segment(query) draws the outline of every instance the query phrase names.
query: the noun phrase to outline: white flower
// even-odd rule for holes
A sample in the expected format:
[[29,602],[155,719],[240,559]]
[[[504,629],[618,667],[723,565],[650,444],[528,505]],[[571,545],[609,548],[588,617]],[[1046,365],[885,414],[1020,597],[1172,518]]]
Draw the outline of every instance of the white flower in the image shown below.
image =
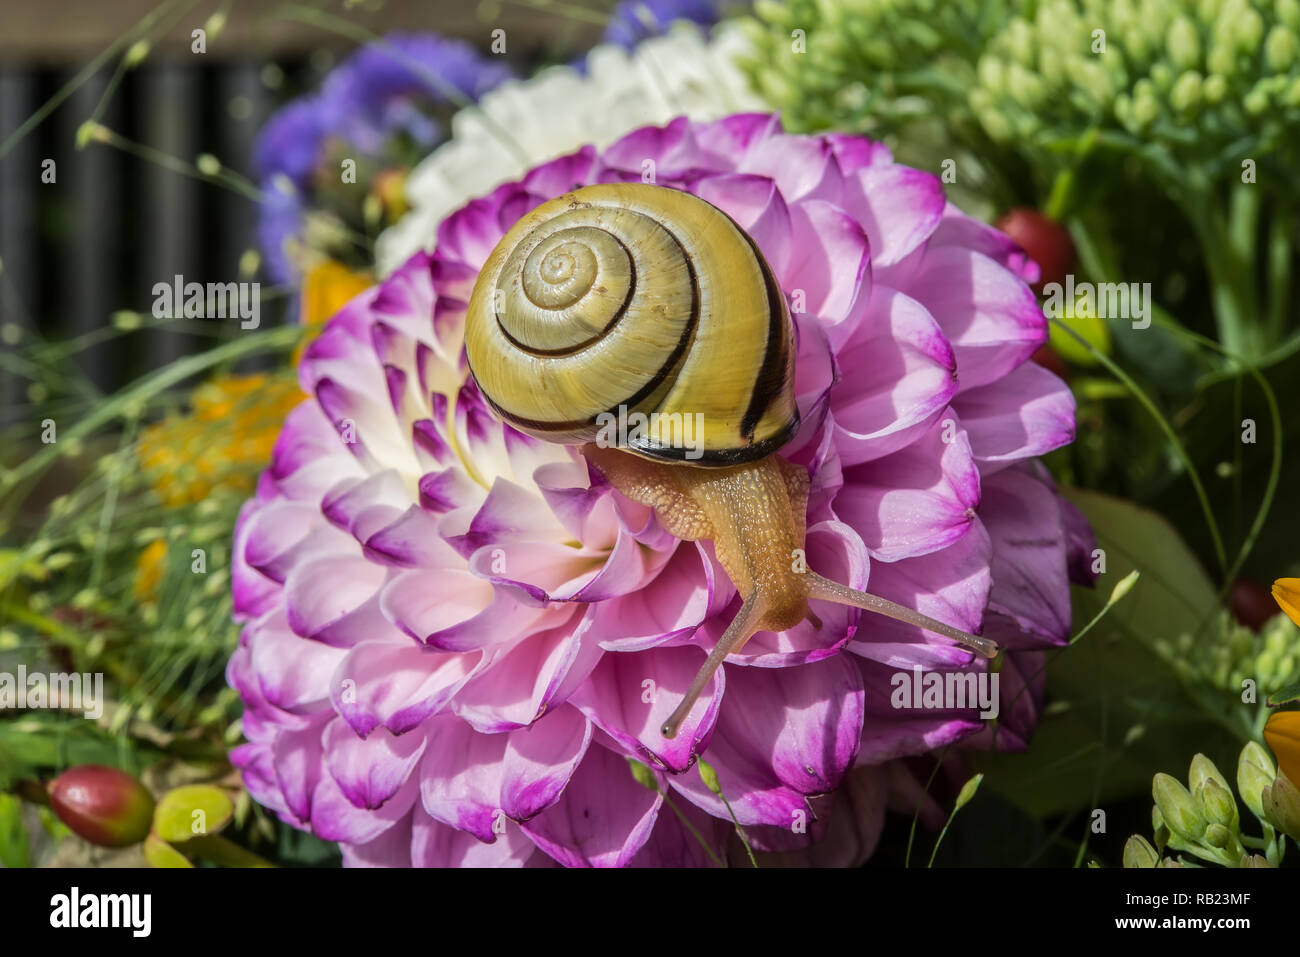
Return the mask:
[[520,178],[528,169],[590,143],[603,148],[635,128],[665,122],[683,114],[696,121],[708,121],[733,113],[771,109],[765,101],[750,90],[735,60],[752,48],[738,28],[725,23],[716,27],[710,40],[690,25],[678,24],[666,35],[643,42],[631,53],[615,45],[597,46],[587,57],[587,76],[566,65],[549,68],[530,79],[506,82],[452,118],[451,138],[413,169],[406,186],[410,212],[376,239],[376,265],[380,276],[387,276],[421,248],[431,251],[442,219],[470,200],[486,194],[501,183]]

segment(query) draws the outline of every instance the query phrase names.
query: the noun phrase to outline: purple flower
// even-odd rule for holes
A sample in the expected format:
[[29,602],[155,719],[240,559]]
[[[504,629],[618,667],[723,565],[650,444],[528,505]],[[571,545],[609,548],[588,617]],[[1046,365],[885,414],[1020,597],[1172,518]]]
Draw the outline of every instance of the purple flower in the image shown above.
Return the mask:
[[[971,707],[895,706],[898,675],[985,673],[988,663],[942,637],[846,607],[814,603],[820,622],[754,636],[669,741],[658,730],[741,601],[706,542],[678,542],[649,511],[617,493],[574,449],[524,436],[495,419],[467,373],[461,346],[466,304],[479,268],[504,232],[526,211],[581,184],[640,180],[643,159],[654,159],[660,184],[694,192],[729,213],[758,243],[794,308],[799,347],[796,386],[803,428],[781,454],[811,473],[807,547],[810,567],[970,631],[979,630],[1006,646],[997,747],[1022,746],[1038,717],[1042,649],[1062,644],[1070,626],[1069,572],[1092,541],[1082,517],[1061,499],[1036,457],[1072,440],[1075,408],[1066,386],[1027,358],[1046,339],[1045,318],[1020,274],[1014,243],[948,204],[936,176],[896,164],[885,146],[856,136],[786,136],[773,116],[739,114],[708,125],[681,120],[633,132],[601,153],[591,147],[536,168],[444,220],[433,254],[418,253],[388,280],[350,302],[304,355],[299,378],[310,397],[289,416],[255,498],[244,506],[235,535],[234,604],[245,629],[227,674],[246,704],[244,744],[233,755],[253,796],[291,824],[340,843],[352,865],[702,865],[728,853],[729,811],[696,772],[705,754],[735,815],[759,850],[818,864],[857,864],[873,851],[887,806],[915,807],[923,792],[903,760],[963,739],[987,748],[993,733]],[[626,758],[651,768],[658,792],[635,781]],[[707,851],[665,805],[665,793],[705,839]]]
[[[395,138],[404,137],[425,153],[442,138],[442,128],[432,114],[438,108],[458,107],[476,99],[511,75],[506,65],[480,55],[470,44],[429,34],[395,34],[379,42],[363,46],[328,75],[319,93],[290,102],[267,121],[254,149],[254,165],[265,195],[258,235],[271,276],[278,282],[292,282],[297,276],[284,244],[300,234],[321,166],[331,159],[330,144],[344,144],[350,158],[390,161],[389,147]],[[277,182],[282,175],[293,188],[289,193]]]
[[613,10],[603,36],[604,42],[631,49],[645,39],[663,34],[672,22],[686,20],[704,27],[713,26],[721,17],[721,0],[623,0]]

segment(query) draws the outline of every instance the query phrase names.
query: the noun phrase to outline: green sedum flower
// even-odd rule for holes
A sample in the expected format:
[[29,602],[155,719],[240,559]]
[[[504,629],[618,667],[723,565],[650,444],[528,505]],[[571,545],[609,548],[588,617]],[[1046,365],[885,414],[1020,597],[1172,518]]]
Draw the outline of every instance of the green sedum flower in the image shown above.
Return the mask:
[[1243,748],[1238,761],[1237,784],[1244,804],[1256,819],[1262,832],[1261,838],[1242,831],[1237,800],[1228,781],[1211,760],[1198,752],[1191,761],[1187,786],[1164,772],[1154,775],[1152,821],[1154,844],[1138,834],[1130,837],[1123,850],[1123,866],[1129,868],[1189,866],[1195,862],[1180,855],[1227,867],[1277,867],[1286,851],[1284,834],[1300,841],[1300,794],[1286,778],[1278,775],[1266,750],[1252,741]]
[[1252,680],[1261,692],[1276,690],[1300,672],[1300,629],[1288,618],[1280,613],[1265,623],[1258,633],[1239,623],[1228,612],[1222,612],[1216,626],[1200,637],[1187,633],[1175,639],[1155,639],[1154,648],[1186,684],[1239,696],[1247,679]]
[[785,122],[793,129],[888,127],[907,118],[939,112],[951,121],[968,113],[964,94],[973,82],[979,51],[1005,17],[1006,3],[993,0],[792,0],[782,3],[758,0],[748,29],[755,46],[755,57],[746,63],[758,90],[782,111]]
[[1120,138],[1133,137],[1132,146],[1189,162],[1220,163],[1252,150],[1257,157],[1273,147],[1300,122],[1300,44],[1296,0],[1049,0],[1038,5],[1016,4],[1026,12],[1013,18],[989,42],[980,57],[969,101],[986,132],[997,142],[1021,141],[1046,149],[1096,126]]

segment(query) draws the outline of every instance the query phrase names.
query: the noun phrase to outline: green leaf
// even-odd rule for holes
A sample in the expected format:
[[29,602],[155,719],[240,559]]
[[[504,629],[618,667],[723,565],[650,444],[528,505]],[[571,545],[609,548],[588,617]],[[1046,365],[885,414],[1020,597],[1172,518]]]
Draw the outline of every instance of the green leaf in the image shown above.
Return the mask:
[[[1196,632],[1219,613],[1214,586],[1173,526],[1153,511],[1098,493],[1069,490],[1065,494],[1088,516],[1105,557],[1105,571],[1094,588],[1072,589],[1074,627],[1077,632],[1111,600],[1114,604],[1080,642],[1048,657],[1047,701],[1056,706],[1043,715],[1029,749],[1021,753],[990,753],[975,759],[988,778],[986,785],[1036,816],[1070,812],[1149,793],[1153,772],[1184,766],[1189,741],[1221,763],[1233,761],[1241,743],[1190,697],[1167,663],[1153,649],[1154,640]],[[1239,703],[1226,703],[1223,708],[1246,707]],[[1137,725],[1143,733],[1129,733]]]
[[28,836],[22,818],[22,801],[13,795],[0,793],[0,862],[7,868],[25,868],[30,866],[30,856]]
[[1300,683],[1298,683],[1268,695],[1267,702],[1270,707],[1275,707],[1295,701],[1300,700]]
[[170,790],[159,800],[154,816],[153,830],[162,840],[173,843],[183,843],[197,836],[217,834],[229,823],[234,813],[234,803],[226,791],[211,785],[189,785]]

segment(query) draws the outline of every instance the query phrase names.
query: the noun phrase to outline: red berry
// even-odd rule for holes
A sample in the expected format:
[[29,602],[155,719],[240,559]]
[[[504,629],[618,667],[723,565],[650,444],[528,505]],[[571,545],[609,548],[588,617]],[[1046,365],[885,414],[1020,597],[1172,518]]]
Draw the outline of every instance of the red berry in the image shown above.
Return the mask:
[[1014,240],[1039,267],[1041,272],[1040,282],[1033,287],[1037,293],[1048,283],[1062,283],[1076,262],[1076,250],[1067,230],[1060,224],[1029,207],[1018,207],[1009,211],[995,224],[997,228]]
[[1279,613],[1279,607],[1274,600],[1268,587],[1248,579],[1238,579],[1233,582],[1230,592],[1230,605],[1235,618],[1239,623],[1257,632],[1266,622]]
[[92,843],[108,847],[123,847],[143,841],[151,826],[155,803],[149,792],[137,778],[118,769],[101,765],[82,765],[67,770],[51,783],[49,789],[51,807],[62,821],[74,832]]
[[1052,372],[1063,380],[1068,381],[1069,377],[1068,367],[1063,359],[1048,345],[1043,345],[1032,354],[1031,360]]

